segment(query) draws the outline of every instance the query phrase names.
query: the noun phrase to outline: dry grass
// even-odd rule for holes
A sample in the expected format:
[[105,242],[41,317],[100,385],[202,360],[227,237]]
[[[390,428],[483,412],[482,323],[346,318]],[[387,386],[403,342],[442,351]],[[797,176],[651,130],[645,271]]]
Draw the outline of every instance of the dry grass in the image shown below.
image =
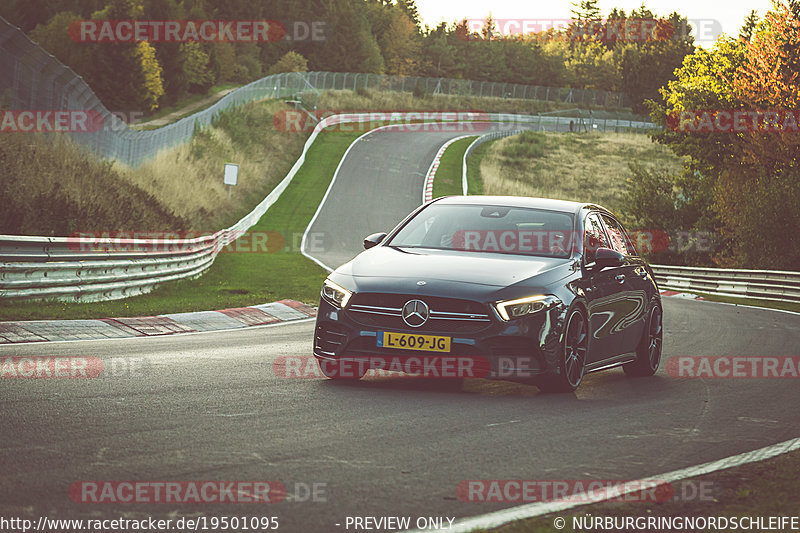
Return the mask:
[[[273,114],[290,107],[281,102],[271,101],[257,104],[250,104],[226,113],[215,126],[201,131],[188,143],[160,153],[156,158],[137,169],[123,168],[119,165],[120,173],[132,183],[159,199],[166,208],[188,221],[193,230],[212,231],[231,225],[255,207],[288,172],[302,151],[308,133],[290,133],[273,129]],[[223,167],[226,162],[239,164],[238,185],[234,186],[229,201],[227,187],[222,183]]]
[[[309,132],[286,132],[272,126],[275,113],[292,108],[284,102],[272,100],[247,105],[222,113],[215,124],[198,132],[190,143],[164,151],[139,168],[104,162],[68,142],[53,142],[29,136],[0,138],[0,159],[6,171],[0,186],[0,198],[7,207],[0,215],[0,233],[43,235],[67,235],[75,231],[172,231],[182,229],[209,232],[231,225],[255,207],[285,175],[299,156]],[[558,103],[524,100],[436,95],[416,97],[410,93],[359,91],[326,91],[320,95],[319,110],[478,110],[488,112],[536,113],[572,106]],[[222,182],[224,162],[239,163],[239,181],[229,200],[227,188]],[[500,185],[515,194],[526,194],[527,187],[515,189],[523,179],[504,171],[499,174],[508,182]],[[487,167],[487,177],[492,175],[492,167]]]
[[614,211],[622,210],[626,180],[632,175],[628,163],[637,163],[647,168],[662,168],[674,173],[680,169],[681,159],[663,146],[653,143],[646,135],[629,133],[600,133],[580,134],[527,132],[521,135],[505,138],[491,144],[480,164],[480,173],[484,194],[497,195],[529,196],[598,203]]
[[3,133],[0,137],[0,166],[4,169],[0,181],[0,233],[57,236],[69,235],[75,232],[121,229],[147,231],[188,229],[186,220],[175,215],[156,198],[130,183],[109,163],[99,160],[66,138],[51,135],[48,139],[39,134],[21,133]]
[[[0,185],[0,199],[6,207],[0,215],[0,233],[39,235],[68,235],[74,232],[159,231],[189,230],[211,232],[230,225],[252,210],[287,173],[299,156],[308,133],[291,133],[273,128],[273,114],[292,107],[278,100],[249,104],[222,114],[215,124],[196,133],[191,142],[162,152],[141,167],[132,168],[120,163],[102,161],[65,138],[52,137],[48,139],[32,134],[6,134],[0,137],[0,159],[6,171]],[[239,184],[233,187],[231,199],[222,180],[224,162],[239,163]]]

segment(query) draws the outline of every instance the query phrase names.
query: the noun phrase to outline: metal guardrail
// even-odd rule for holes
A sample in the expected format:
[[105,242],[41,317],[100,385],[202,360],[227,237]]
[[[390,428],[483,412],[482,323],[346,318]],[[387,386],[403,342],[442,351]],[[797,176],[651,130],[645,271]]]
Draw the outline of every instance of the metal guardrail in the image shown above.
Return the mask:
[[800,302],[800,272],[784,271],[709,268],[662,265],[652,265],[657,282],[662,289],[696,292],[743,298],[760,299],[787,302]]
[[0,297],[9,297],[31,299],[54,298],[81,301],[94,301],[122,298],[151,291],[158,283],[196,276],[208,268],[221,248],[234,238],[236,229],[231,228],[213,235],[172,243],[167,240],[126,239],[115,241],[114,245],[130,251],[113,250],[110,246],[103,249],[78,238],[50,237],[0,236]]

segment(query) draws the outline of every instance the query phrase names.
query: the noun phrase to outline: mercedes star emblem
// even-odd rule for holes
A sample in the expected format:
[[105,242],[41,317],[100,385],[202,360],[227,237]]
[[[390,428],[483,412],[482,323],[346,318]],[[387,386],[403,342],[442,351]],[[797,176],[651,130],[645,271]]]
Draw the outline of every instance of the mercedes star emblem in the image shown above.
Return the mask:
[[427,304],[420,300],[410,300],[402,307],[402,318],[406,324],[412,327],[419,327],[425,324],[429,317],[429,309]]

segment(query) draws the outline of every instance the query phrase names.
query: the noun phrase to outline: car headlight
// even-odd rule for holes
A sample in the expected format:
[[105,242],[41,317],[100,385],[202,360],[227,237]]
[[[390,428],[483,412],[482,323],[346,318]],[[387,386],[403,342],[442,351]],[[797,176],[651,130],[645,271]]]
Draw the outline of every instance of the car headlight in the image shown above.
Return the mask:
[[503,320],[507,321],[535,313],[561,303],[557,297],[550,295],[536,295],[524,298],[506,301],[497,302],[494,304],[498,313]]
[[326,279],[323,284],[321,292],[322,297],[326,299],[330,303],[341,308],[345,308],[349,300],[353,293],[328,279]]

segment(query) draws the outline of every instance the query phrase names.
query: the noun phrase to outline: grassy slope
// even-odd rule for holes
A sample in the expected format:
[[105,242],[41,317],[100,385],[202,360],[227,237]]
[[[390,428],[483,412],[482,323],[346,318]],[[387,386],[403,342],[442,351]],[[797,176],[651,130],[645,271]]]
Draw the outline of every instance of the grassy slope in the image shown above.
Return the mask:
[[[189,143],[162,151],[154,159],[135,169],[119,164],[109,165],[74,147],[67,155],[61,148],[48,155],[49,144],[39,140],[35,150],[25,150],[35,136],[24,134],[20,136],[23,150],[11,145],[12,135],[0,137],[0,159],[10,163],[0,187],[6,204],[19,207],[12,220],[22,220],[22,224],[6,224],[0,216],[0,233],[36,235],[67,235],[75,231],[99,232],[130,231],[173,231],[180,229],[211,232],[230,225],[252,209],[283,177],[299,155],[309,132],[287,132],[275,127],[274,114],[294,108],[280,101],[266,100],[224,112],[214,127],[206,128]],[[416,98],[410,93],[366,91],[324,91],[320,97],[319,109],[333,112],[353,110],[466,110],[492,112],[536,113],[565,107],[560,103],[513,99],[434,95]],[[221,179],[223,162],[240,163],[240,181],[230,200]],[[129,209],[115,207],[116,204],[138,206],[147,216],[129,216]],[[46,176],[58,176],[58,192],[54,192],[54,181]],[[63,209],[58,204],[74,204],[76,209]],[[146,201],[140,199],[149,195],[153,198]]]
[[622,211],[625,181],[631,174],[627,164],[637,162],[648,168],[656,167],[675,172],[680,168],[681,160],[665,147],[654,143],[645,135],[629,133],[600,133],[580,134],[528,132],[492,142],[480,164],[480,177],[486,194],[531,196],[598,203],[616,212]]
[[[292,108],[282,102],[266,101],[248,105],[223,113],[216,125],[202,130],[188,143],[163,151],[142,166],[134,169],[122,164],[102,161],[66,138],[54,136],[50,139],[30,134],[5,134],[0,137],[0,160],[5,171],[0,184],[0,199],[7,207],[0,212],[0,233],[9,234],[67,236],[76,231],[105,233],[117,231],[158,232],[188,230],[212,232],[235,223],[265,197],[286,174],[300,154],[309,132],[283,132],[273,128],[273,114]],[[222,180],[223,162],[240,163],[240,178],[230,200]]]
[[[188,143],[161,152],[152,160],[134,170],[118,164],[120,171],[128,181],[155,196],[173,212],[186,219],[193,230],[211,232],[230,226],[253,209],[287,173],[301,153],[309,132],[284,132],[273,127],[273,116],[292,108],[283,102],[270,100],[248,104],[221,114],[213,127],[203,129]],[[239,183],[233,189],[229,200],[227,188],[222,182],[223,165],[226,161],[239,164]]]
[[292,236],[302,234],[321,200],[339,161],[347,148],[360,133],[328,132],[320,136],[310,149],[305,163],[281,197],[251,231],[256,232],[276,231],[285,236],[289,249],[272,253],[221,253],[211,268],[200,278],[165,284],[149,294],[122,300],[84,304],[76,304],[60,302],[5,304],[0,308],[0,319],[81,318],[128,316],[143,316],[166,313],[228,308],[263,303],[285,298],[293,298],[310,303],[316,303],[321,285],[327,273],[291,247]]
[[67,235],[79,231],[93,231],[110,226],[148,231],[156,231],[170,228],[174,231],[188,229],[189,220],[174,213],[165,202],[125,179],[123,174],[106,162],[98,160],[66,138],[54,136],[50,140],[40,135],[22,133],[3,133],[0,137],[0,165],[3,169],[0,183],[0,234]]
[[[396,110],[407,111],[430,110],[446,110],[527,114],[532,114],[575,109],[577,105],[570,103],[523,99],[450,95],[440,94],[415,97],[409,92],[389,92],[371,90],[354,92],[347,90],[330,90],[321,93],[318,104],[318,110]],[[615,110],[606,112],[601,109],[593,109],[594,117],[601,117],[640,120],[648,120],[647,117],[633,115],[629,110]]]

